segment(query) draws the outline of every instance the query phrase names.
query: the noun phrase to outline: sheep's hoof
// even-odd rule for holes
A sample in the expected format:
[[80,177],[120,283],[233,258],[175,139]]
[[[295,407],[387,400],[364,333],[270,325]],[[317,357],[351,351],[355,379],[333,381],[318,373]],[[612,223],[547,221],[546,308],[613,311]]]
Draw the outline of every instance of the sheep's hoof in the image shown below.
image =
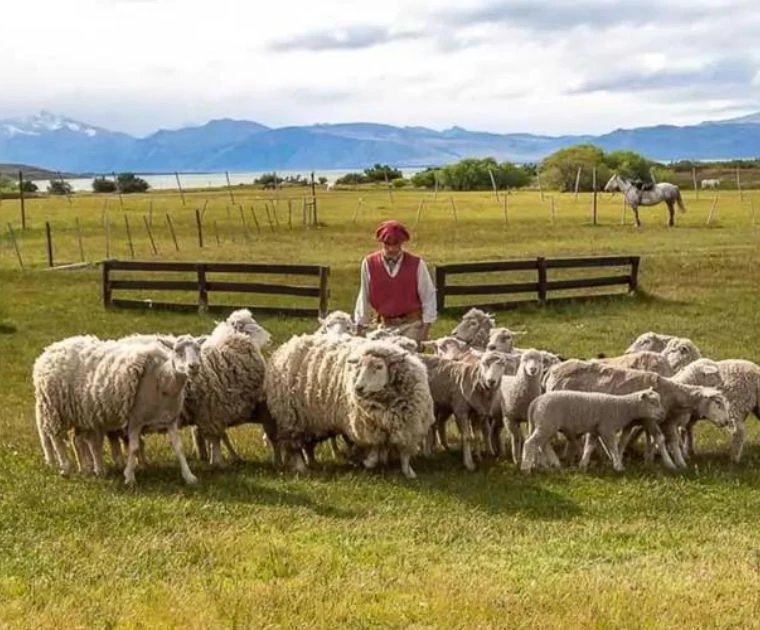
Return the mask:
[[469,460],[465,460],[464,463],[465,468],[469,471],[472,472],[476,470],[476,466],[472,460],[471,459]]
[[416,479],[417,477],[416,473],[415,473],[411,467],[407,467],[406,469],[402,471],[404,475],[407,479]]
[[198,479],[195,475],[191,474],[184,478],[185,483],[189,485],[194,485],[198,483]]
[[125,480],[125,484],[129,487],[134,487],[136,483],[136,480],[134,476],[130,477],[126,477]]

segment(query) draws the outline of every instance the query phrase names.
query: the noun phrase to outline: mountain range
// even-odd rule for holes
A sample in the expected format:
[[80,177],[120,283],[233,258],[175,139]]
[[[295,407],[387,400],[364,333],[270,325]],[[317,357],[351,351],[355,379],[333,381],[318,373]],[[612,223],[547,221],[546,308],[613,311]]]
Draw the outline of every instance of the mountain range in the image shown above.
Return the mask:
[[756,157],[760,155],[760,112],[734,119],[711,121],[689,126],[662,125],[629,129],[618,129],[602,135],[578,135],[548,136],[520,133],[500,134],[468,130],[458,127],[438,131],[423,127],[401,127],[371,123],[321,124],[273,128],[251,121],[227,119],[213,120],[201,126],[159,131],[141,138],[95,126],[46,111],[31,116],[0,121],[0,162],[33,164],[53,170],[94,173],[128,170],[141,173],[179,171],[183,172],[309,169],[360,169],[377,162],[398,166],[415,167],[448,163],[468,157],[492,157],[517,162],[535,162],[561,148],[579,143],[592,143],[606,150],[628,149],[660,161],[686,159],[709,160]]

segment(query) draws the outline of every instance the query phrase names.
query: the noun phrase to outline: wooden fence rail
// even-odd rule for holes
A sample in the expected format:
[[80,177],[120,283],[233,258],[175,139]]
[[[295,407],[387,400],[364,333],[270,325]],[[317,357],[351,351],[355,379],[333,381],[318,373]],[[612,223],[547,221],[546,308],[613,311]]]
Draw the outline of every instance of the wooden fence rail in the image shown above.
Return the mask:
[[[281,314],[306,317],[325,316],[328,308],[329,290],[328,285],[329,267],[314,265],[265,264],[257,263],[125,261],[115,260],[104,260],[102,270],[102,293],[104,307],[139,308],[208,312],[225,311],[241,308],[249,308],[252,312],[260,314]],[[288,306],[269,306],[257,305],[233,306],[225,304],[210,305],[208,298],[209,292],[221,292],[278,295],[318,298],[318,308],[308,308]],[[192,291],[197,295],[197,304],[158,302],[150,300],[118,299],[112,296],[113,290]],[[259,282],[237,282],[212,280],[207,276],[214,273],[278,275],[289,275],[318,277],[318,285],[302,285]],[[194,280],[138,279],[114,279],[111,273],[115,271],[148,272],[180,272],[196,274]]]
[[[501,261],[439,265],[435,269],[438,311],[444,311],[447,296],[464,296],[505,295],[527,293],[536,293],[538,303],[543,304],[551,300],[546,295],[551,291],[558,291],[583,288],[594,288],[619,285],[627,285],[629,292],[637,291],[640,256],[622,256],[606,257],[548,259],[541,257],[529,260]],[[449,275],[498,272],[529,271],[536,270],[537,277],[535,281],[492,284],[448,284],[446,279]],[[630,273],[597,277],[548,280],[548,270],[559,269],[616,267],[630,266]],[[496,309],[507,309],[535,302],[535,300],[513,300],[499,302],[461,305],[448,308],[462,310],[474,307]]]

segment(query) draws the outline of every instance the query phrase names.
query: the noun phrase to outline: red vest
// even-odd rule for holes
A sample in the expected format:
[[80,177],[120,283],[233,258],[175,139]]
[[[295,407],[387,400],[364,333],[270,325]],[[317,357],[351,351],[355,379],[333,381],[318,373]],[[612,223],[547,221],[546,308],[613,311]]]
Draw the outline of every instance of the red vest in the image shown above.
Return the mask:
[[389,275],[383,263],[383,252],[379,251],[367,256],[367,260],[369,275],[369,301],[374,310],[382,316],[388,318],[402,317],[416,310],[421,310],[422,306],[417,287],[417,275],[420,258],[404,251],[400,269],[394,278]]

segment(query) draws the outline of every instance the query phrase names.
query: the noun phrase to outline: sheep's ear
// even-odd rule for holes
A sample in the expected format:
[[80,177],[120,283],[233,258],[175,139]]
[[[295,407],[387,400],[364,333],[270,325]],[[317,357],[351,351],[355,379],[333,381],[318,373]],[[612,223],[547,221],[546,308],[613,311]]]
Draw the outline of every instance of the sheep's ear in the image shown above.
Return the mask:
[[406,350],[402,350],[402,352],[398,354],[393,354],[387,358],[387,363],[389,366],[394,365],[398,363],[403,362],[408,355],[408,353]]
[[346,361],[349,364],[354,365],[359,363],[360,359],[361,358],[357,355],[353,355],[353,356],[348,357]]
[[196,340],[199,346],[201,346],[209,339],[209,335],[202,335],[196,338]]
[[159,337],[158,342],[168,349],[173,350],[175,345],[175,343],[166,339]]
[[326,320],[327,319],[320,317],[318,317],[318,322],[323,326]]

